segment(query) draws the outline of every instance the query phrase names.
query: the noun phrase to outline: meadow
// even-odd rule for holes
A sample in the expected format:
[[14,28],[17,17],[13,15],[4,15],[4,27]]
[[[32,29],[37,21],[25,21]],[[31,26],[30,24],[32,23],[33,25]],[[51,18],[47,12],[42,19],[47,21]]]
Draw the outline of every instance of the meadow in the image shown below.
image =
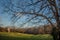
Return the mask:
[[4,32],[0,32],[0,40],[53,40],[52,36],[48,34],[37,34],[39,35],[28,34],[18,33],[10,32],[12,33]]

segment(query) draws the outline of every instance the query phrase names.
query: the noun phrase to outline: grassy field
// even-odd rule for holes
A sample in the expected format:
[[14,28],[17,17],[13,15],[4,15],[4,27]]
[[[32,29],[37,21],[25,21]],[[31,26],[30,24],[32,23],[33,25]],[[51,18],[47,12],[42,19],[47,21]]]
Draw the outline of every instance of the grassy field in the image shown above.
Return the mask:
[[53,40],[51,35],[47,34],[42,34],[36,35],[28,34],[16,33],[11,33],[13,32],[9,33],[5,32],[0,32],[0,40]]

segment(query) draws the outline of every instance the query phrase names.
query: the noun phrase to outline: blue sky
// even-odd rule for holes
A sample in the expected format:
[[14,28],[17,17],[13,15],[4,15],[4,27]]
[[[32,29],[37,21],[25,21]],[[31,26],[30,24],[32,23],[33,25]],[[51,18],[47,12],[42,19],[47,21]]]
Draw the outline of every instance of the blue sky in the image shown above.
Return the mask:
[[[4,24],[2,25],[7,26],[8,25],[9,27],[10,23],[10,17],[7,13],[3,12],[4,10],[3,4],[5,3],[4,0],[0,0],[0,17],[1,23],[0,24]],[[7,0],[5,0],[5,1],[6,1]]]
[[[13,6],[21,6],[22,8],[25,8],[25,6],[24,6],[26,4],[27,5],[27,3],[31,3],[31,1],[30,0],[25,0],[23,1],[23,0],[12,0],[14,5],[11,6],[11,5],[9,5],[10,2],[9,0],[0,0],[0,20],[1,20],[0,24],[3,24],[4,26],[11,26],[12,24],[11,24],[11,17],[12,15],[11,14],[13,14],[14,12],[8,11],[8,12],[4,12],[4,10],[9,10],[4,7],[4,5],[8,6],[9,8],[13,9],[14,11],[17,11],[17,12],[23,11],[21,9],[19,9]],[[28,20],[27,18],[31,18],[32,17],[31,15],[29,17],[26,15],[23,16],[19,20],[17,20],[17,22],[15,23],[15,26],[19,26]],[[26,8],[25,11],[28,11],[32,9],[35,9],[36,12],[38,11],[40,6],[39,5],[40,5],[40,3],[34,6],[30,6]],[[27,23],[26,25],[23,26],[27,26],[28,25],[28,26],[32,26],[33,25],[33,26],[36,26],[40,24],[40,25],[44,25],[44,23],[47,24],[46,20],[43,20],[41,23],[37,23],[34,25],[30,22]],[[46,13],[48,13],[48,11],[47,11],[48,8],[46,8],[44,12],[45,14],[43,14],[47,16]],[[50,13],[49,16],[53,16]],[[53,20],[52,22],[55,22],[55,20]],[[36,0],[34,2],[38,0]],[[33,22],[34,20],[32,21]],[[43,23],[43,22],[45,22]],[[12,8],[11,7],[12,7]],[[35,7],[35,8],[34,7]],[[41,12],[42,13],[42,12]],[[39,17],[38,17],[39,18]],[[36,20],[35,20],[36,21]]]
[[[4,26],[10,25],[10,19],[9,16],[7,14],[2,14],[2,12],[0,11],[0,20],[1,20],[1,23],[0,24],[3,24]],[[1,10],[1,9],[0,9]]]
[[[2,22],[0,24],[3,24],[4,26],[11,26],[11,19],[10,18],[11,18],[11,15],[9,15],[8,13],[4,12],[4,10],[5,8],[4,8],[4,4],[11,6],[8,3],[9,1],[8,0],[6,1],[6,0],[0,0],[0,21]],[[18,25],[17,23],[19,23],[19,24],[25,21],[24,19],[26,19],[26,17],[25,18],[22,17],[20,21],[18,20],[18,22],[15,24],[15,26]],[[19,2],[19,1],[23,2],[22,0],[18,0],[16,1],[16,0],[13,0],[14,2],[12,2],[16,4],[17,2]],[[17,9],[14,7],[15,10]],[[17,10],[19,10],[18,8]],[[11,12],[9,12],[10,14]],[[21,22],[19,23],[19,22]],[[20,10],[21,11],[21,10]],[[23,18],[23,19],[22,18]]]
[[[3,24],[5,26],[11,26],[11,18],[10,20],[11,16],[12,15],[10,15],[6,12],[4,12],[4,8],[5,10],[4,5],[4,4],[8,6],[11,6],[7,3],[9,3],[9,0],[5,1],[7,0],[0,0],[0,17],[1,23],[0,24]],[[15,25],[15,26],[21,24],[22,22],[26,22],[26,19],[27,17],[24,18],[23,16],[20,20],[21,21],[18,20]],[[20,2],[24,2],[21,0],[13,0],[14,2],[12,3],[15,3],[16,6],[16,3],[20,1]],[[17,9],[14,7],[13,6],[14,10],[17,10],[20,11],[18,10],[22,11],[19,9]],[[30,0],[27,1],[28,3],[29,1]],[[11,13],[10,11],[9,13]],[[27,10],[28,10],[28,9],[27,8]],[[23,19],[22,20],[22,18],[23,18]],[[19,24],[19,22],[20,22],[20,23]],[[26,0],[25,0],[25,1],[26,1]]]

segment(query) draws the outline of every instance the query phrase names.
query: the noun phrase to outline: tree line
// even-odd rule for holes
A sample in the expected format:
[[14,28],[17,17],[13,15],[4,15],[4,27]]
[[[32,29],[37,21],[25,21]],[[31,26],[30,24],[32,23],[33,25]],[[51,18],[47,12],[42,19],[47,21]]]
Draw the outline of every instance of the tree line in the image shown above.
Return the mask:
[[[49,25],[46,25],[42,26],[36,27],[24,28],[19,28],[7,27],[0,27],[0,32],[9,32],[10,29],[10,32],[16,32],[20,33],[33,34],[50,34],[52,30],[52,27]],[[8,29],[9,29],[9,30],[8,31]]]

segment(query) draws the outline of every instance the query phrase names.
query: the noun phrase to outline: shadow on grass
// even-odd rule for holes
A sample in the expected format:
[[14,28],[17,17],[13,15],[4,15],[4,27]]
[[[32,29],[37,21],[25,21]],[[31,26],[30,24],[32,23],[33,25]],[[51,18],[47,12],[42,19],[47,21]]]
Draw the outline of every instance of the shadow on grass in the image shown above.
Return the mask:
[[48,37],[49,38],[37,37],[33,36],[29,37],[17,37],[5,36],[1,36],[0,34],[0,40],[52,40],[52,39]]
[[26,40],[26,38],[17,37],[13,37],[5,36],[0,36],[0,40]]

